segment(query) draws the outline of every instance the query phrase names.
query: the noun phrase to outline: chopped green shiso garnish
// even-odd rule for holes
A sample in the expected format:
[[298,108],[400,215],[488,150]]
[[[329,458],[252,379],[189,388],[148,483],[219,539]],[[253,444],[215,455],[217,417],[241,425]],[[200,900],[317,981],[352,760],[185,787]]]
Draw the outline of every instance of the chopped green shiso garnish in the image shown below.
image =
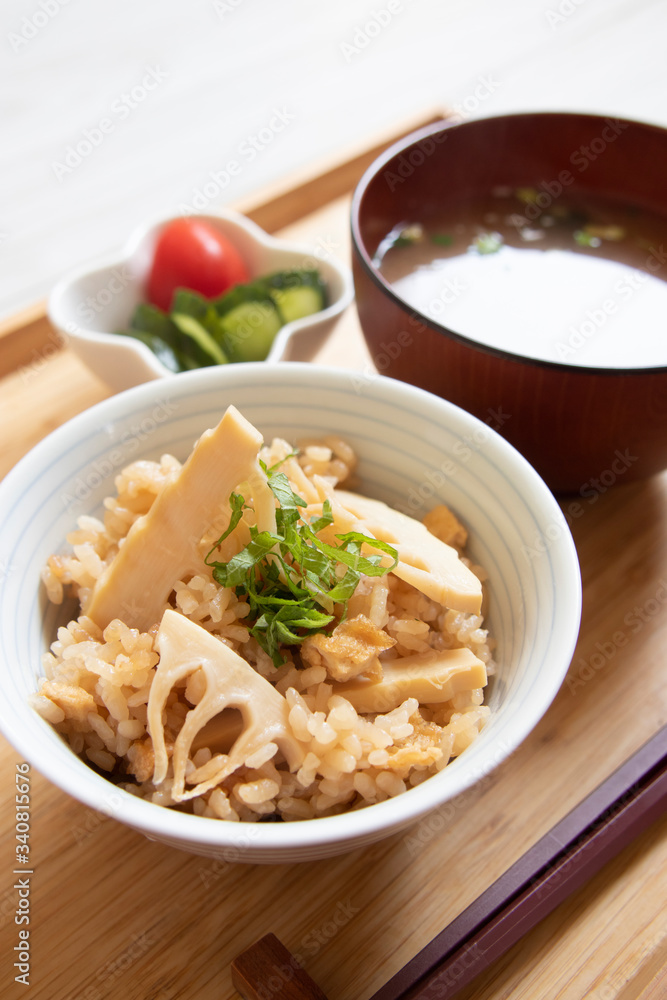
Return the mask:
[[472,249],[483,255],[495,253],[499,251],[503,245],[503,241],[502,236],[498,233],[484,233],[479,235],[473,240]]
[[[276,532],[258,531],[256,526],[249,526],[251,541],[226,563],[212,560],[211,555],[236,527],[248,505],[242,495],[234,493],[229,497],[232,514],[229,525],[208,553],[205,561],[212,569],[214,579],[222,586],[234,587],[237,596],[247,598],[251,610],[246,620],[251,624],[250,633],[278,667],[284,662],[280,645],[299,645],[309,636],[323,631],[335,620],[334,605],[342,606],[342,621],[347,613],[347,604],[362,576],[381,576],[391,571],[399,561],[396,550],[386,543],[355,531],[336,535],[339,545],[331,545],[318,538],[318,533],[333,522],[330,501],[324,501],[322,515],[307,523],[301,519],[300,509],[307,503],[293,491],[285,474],[268,469],[262,464],[270,488],[278,502],[276,510]],[[366,556],[360,554],[363,545],[378,549],[379,553]],[[380,566],[383,553],[393,560],[390,566]]]
[[585,230],[578,230],[573,233],[575,242],[580,246],[585,247],[591,247],[595,248],[601,246],[601,241],[599,237],[593,235]]
[[537,202],[538,192],[535,188],[529,187],[518,187],[515,192],[517,199],[525,204],[534,204]]

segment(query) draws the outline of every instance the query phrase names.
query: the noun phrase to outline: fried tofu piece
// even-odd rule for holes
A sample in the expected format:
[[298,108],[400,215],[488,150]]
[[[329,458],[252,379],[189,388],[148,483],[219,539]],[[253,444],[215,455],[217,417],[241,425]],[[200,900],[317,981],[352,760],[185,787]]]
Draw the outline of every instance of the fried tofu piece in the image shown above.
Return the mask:
[[390,769],[398,770],[408,767],[416,766],[427,767],[439,760],[443,755],[440,743],[443,732],[442,728],[434,723],[425,721],[418,710],[410,717],[410,721],[413,726],[413,733],[401,741],[401,745],[392,749],[387,766]]
[[155,756],[151,740],[148,738],[143,741],[137,741],[132,745],[127,754],[128,759],[130,762],[127,769],[129,773],[133,775],[140,784],[150,780],[153,774],[155,763]]
[[425,515],[422,522],[432,534],[446,544],[462,551],[467,544],[468,534],[467,530],[450,509],[444,503],[435,507]]
[[304,661],[310,665],[324,665],[330,677],[337,681],[346,681],[361,674],[372,680],[379,680],[382,676],[382,666],[379,659],[379,654],[392,647],[396,641],[364,615],[360,614],[337,625],[330,636],[320,633],[306,639],[301,648],[301,654]]
[[425,746],[417,744],[412,744],[391,751],[386,766],[388,770],[403,771],[415,766],[428,767],[442,758],[442,750],[435,745]]
[[87,729],[89,728],[87,722],[89,712],[97,712],[97,706],[92,695],[79,686],[72,685],[59,681],[53,681],[45,680],[40,690],[40,694],[50,700],[64,712],[66,718]]

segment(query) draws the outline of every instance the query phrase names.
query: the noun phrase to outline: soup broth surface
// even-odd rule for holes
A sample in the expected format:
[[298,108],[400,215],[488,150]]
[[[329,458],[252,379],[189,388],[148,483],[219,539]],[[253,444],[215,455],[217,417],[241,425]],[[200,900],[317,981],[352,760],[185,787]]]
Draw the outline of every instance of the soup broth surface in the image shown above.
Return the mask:
[[407,220],[397,225],[379,245],[375,258],[385,279],[406,303],[447,328],[489,346],[541,360],[585,366],[627,368],[667,366],[667,219],[614,199],[586,197],[554,200],[542,210],[540,192],[527,188],[514,191],[499,189],[486,198],[446,207],[435,223]]

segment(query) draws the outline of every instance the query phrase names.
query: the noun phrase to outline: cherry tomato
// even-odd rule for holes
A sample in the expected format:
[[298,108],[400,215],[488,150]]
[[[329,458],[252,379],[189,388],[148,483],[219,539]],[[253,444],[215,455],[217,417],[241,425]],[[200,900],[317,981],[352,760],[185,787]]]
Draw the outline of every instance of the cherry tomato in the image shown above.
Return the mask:
[[167,224],[158,237],[147,289],[149,302],[168,312],[176,288],[186,288],[199,293],[208,298],[214,298],[237,284],[247,282],[250,277],[247,267],[239,251],[223,234],[207,223],[196,219],[181,218]]

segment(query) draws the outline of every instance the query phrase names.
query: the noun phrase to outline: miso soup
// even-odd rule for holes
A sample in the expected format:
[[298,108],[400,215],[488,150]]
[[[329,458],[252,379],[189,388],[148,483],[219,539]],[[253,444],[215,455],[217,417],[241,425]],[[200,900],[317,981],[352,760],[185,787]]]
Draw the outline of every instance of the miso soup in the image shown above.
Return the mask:
[[379,245],[375,258],[382,274],[406,303],[455,332],[489,346],[543,360],[585,366],[624,368],[666,366],[667,358],[667,218],[611,198],[571,195],[550,201],[531,187],[515,190],[497,189],[486,198],[446,206],[435,221],[404,220],[393,229]]

